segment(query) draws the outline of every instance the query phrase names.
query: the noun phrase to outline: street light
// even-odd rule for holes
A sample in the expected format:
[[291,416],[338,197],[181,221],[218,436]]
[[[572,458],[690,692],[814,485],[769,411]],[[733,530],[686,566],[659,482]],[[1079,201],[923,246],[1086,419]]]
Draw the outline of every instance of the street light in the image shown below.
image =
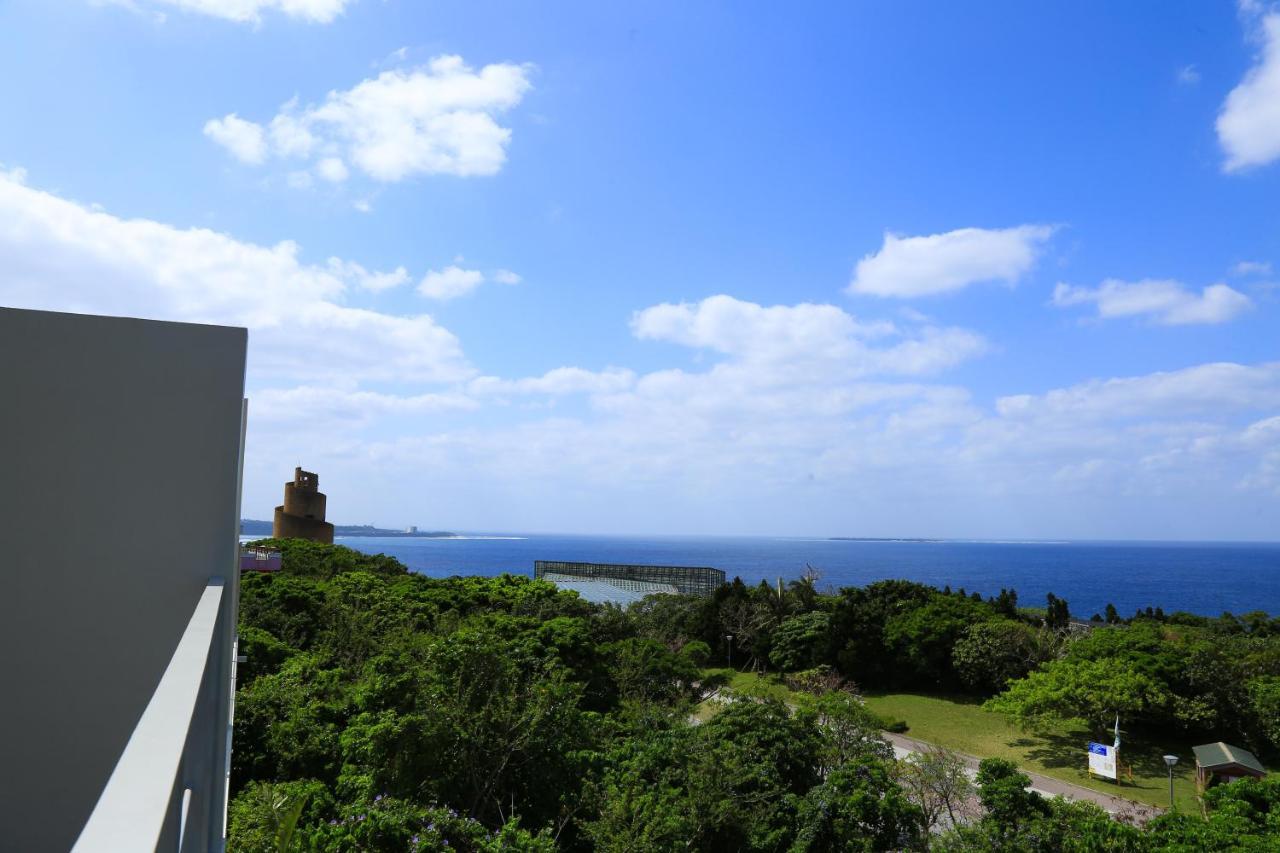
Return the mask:
[[1179,760],[1178,756],[1166,754],[1162,757],[1168,767],[1169,781],[1169,787],[1170,809],[1174,809],[1173,776],[1173,769]]
[[726,638],[728,642],[728,660],[729,668],[732,669],[732,649],[733,635],[729,634]]

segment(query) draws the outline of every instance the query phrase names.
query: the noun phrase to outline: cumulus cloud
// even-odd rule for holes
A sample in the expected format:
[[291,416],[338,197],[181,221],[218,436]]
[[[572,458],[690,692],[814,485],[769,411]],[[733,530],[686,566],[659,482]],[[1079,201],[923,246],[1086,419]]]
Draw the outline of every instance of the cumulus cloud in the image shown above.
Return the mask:
[[1257,17],[1256,29],[1262,46],[1255,62],[1242,80],[1229,94],[1218,115],[1216,127],[1220,144],[1226,156],[1223,167],[1226,172],[1236,172],[1270,163],[1280,157],[1280,12],[1272,12]]
[[206,134],[247,163],[262,163],[269,154],[286,161],[306,161],[317,157],[316,170],[329,181],[345,179],[349,164],[373,180],[386,183],[422,175],[445,174],[460,176],[494,175],[503,167],[512,130],[499,124],[499,116],[517,106],[531,87],[531,66],[506,63],[491,64],[475,71],[457,55],[438,56],[424,66],[406,70],[388,70],[345,91],[331,91],[322,104],[302,108],[294,98],[265,126],[238,118],[234,113],[206,124]]
[[338,183],[346,180],[349,174],[348,169],[340,158],[336,157],[328,157],[319,161],[316,167],[317,173],[326,180],[331,182]]
[[1280,406],[1280,361],[1249,366],[1233,363],[1211,363],[1173,371],[1157,372],[1140,376],[1092,381],[1038,395],[1016,395],[999,398],[996,405],[997,412],[1004,418],[1045,418],[1070,421],[1142,418],[1200,417],[1225,412],[1255,412]]
[[561,367],[550,370],[541,376],[510,380],[489,376],[476,378],[469,385],[470,392],[479,395],[542,395],[557,396],[569,394],[606,394],[624,391],[635,383],[635,374],[628,369],[612,368],[597,372],[575,367]]
[[274,12],[313,23],[331,23],[355,0],[105,0],[133,8],[150,8],[156,10],[173,9],[185,12],[200,14],[240,23],[259,23],[264,12]]
[[475,374],[455,336],[427,315],[392,315],[342,304],[353,287],[376,289],[407,278],[404,270],[370,273],[360,265],[335,259],[321,265],[302,262],[298,245],[288,240],[269,247],[248,242],[208,229],[176,227],[151,220],[120,218],[25,185],[18,173],[0,173],[0,262],[6,273],[0,280],[0,299],[9,306],[248,326],[250,330],[250,368],[252,377],[312,381],[386,381],[412,377],[419,381],[463,381]]
[[[929,376],[981,354],[985,343],[970,331],[937,326],[922,315],[894,313],[894,322],[866,320],[832,305],[762,305],[724,295],[689,303],[652,305],[633,316],[631,330],[662,358],[662,344],[679,347],[682,366],[650,369],[560,367],[529,377],[479,376],[454,336],[425,315],[403,316],[357,307],[373,291],[408,284],[406,270],[374,271],[341,257],[310,264],[291,241],[267,247],[210,230],[121,217],[27,186],[18,172],[0,173],[0,303],[13,306],[244,325],[250,328],[251,419],[246,469],[246,509],[275,505],[282,459],[303,459],[323,472],[341,518],[366,519],[411,512],[444,528],[466,523],[510,529],[636,530],[945,535],[1259,535],[1280,490],[1280,364],[1198,364],[1178,370],[1093,380],[999,397],[994,404]],[[1215,511],[1245,520],[1236,528],[1195,525]],[[518,398],[497,417],[483,411]],[[1077,521],[1091,510],[1101,522]]]
[[369,271],[360,264],[334,257],[329,259],[328,264],[329,270],[344,280],[352,282],[362,289],[375,292],[387,290],[408,282],[410,278],[406,268],[401,266],[391,271]]
[[[425,297],[441,301],[451,300],[469,294],[486,282],[493,282],[506,285],[515,285],[523,280],[517,273],[504,269],[497,269],[488,274],[478,270],[462,268],[456,263],[442,269],[430,271],[424,275],[417,288],[419,294]],[[460,263],[463,259],[459,257],[454,260]]]
[[953,291],[981,282],[1001,282],[1012,286],[1032,269],[1044,244],[1053,233],[1053,227],[1042,225],[1024,225],[1005,229],[964,228],[940,234],[912,237],[902,237],[886,232],[881,250],[860,259],[847,290],[852,293],[888,297],[911,298]]
[[235,157],[245,163],[257,165],[263,163],[267,154],[266,136],[262,127],[255,123],[241,119],[233,112],[222,118],[209,120],[204,126],[203,131],[205,135],[225,148]]
[[[486,428],[442,429],[373,440],[354,454],[352,464],[430,473],[434,482],[460,484],[446,492],[450,508],[467,499],[487,518],[518,519],[501,525],[509,529],[561,525],[567,511],[580,529],[620,529],[630,522],[674,531],[881,532],[908,535],[1035,535],[1192,536],[1214,532],[1197,521],[1227,505],[1256,516],[1260,496],[1280,494],[1280,423],[1273,414],[1280,402],[1280,365],[1211,364],[1162,373],[1094,380],[1041,393],[1004,397],[991,407],[978,404],[963,387],[860,379],[796,369],[784,381],[731,357],[701,372],[655,370],[616,391],[591,392],[592,407],[582,414],[545,416],[532,409]],[[553,502],[498,499],[522,493],[518,484],[534,482]]]
[[[836,306],[805,303],[767,307],[718,294],[696,303],[660,304],[635,313],[630,326],[637,338],[667,341],[726,354],[746,363],[765,364],[823,362],[845,373],[927,373],[943,369],[982,353],[987,345],[980,336],[962,329],[942,329],[930,326],[904,331],[888,321],[862,322]],[[873,347],[869,342],[892,338],[892,343]]]
[[1100,319],[1132,317],[1146,317],[1161,325],[1217,324],[1228,322],[1253,305],[1247,296],[1222,283],[1208,285],[1198,295],[1177,281],[1149,279],[1133,282],[1109,279],[1094,289],[1059,283],[1053,292],[1053,303],[1060,307],[1094,303]]
[[1177,74],[1177,80],[1180,84],[1188,86],[1193,86],[1199,83],[1201,79],[1201,74],[1194,64],[1182,67]]
[[294,425],[305,422],[313,429],[322,425],[324,429],[349,429],[367,426],[389,416],[433,414],[450,411],[468,411],[477,408],[476,400],[457,392],[434,392],[406,395],[398,395],[346,387],[305,385],[291,388],[267,388],[256,391],[252,398],[252,415],[254,423],[269,428],[276,424]]
[[[654,305],[633,315],[632,331],[639,339],[679,346],[695,354],[691,367],[650,370],[559,368],[521,379],[481,376],[441,393],[390,398],[301,389],[269,400],[268,412],[280,419],[277,446],[299,453],[298,412],[334,427],[304,449],[336,472],[394,471],[398,477],[430,479],[447,498],[440,512],[469,512],[505,529],[553,528],[572,518],[577,529],[632,529],[842,532],[847,530],[929,535],[1169,535],[1201,532],[1187,521],[1205,505],[1248,504],[1280,486],[1280,430],[1271,424],[1280,405],[1280,364],[1204,364],[1173,371],[1095,380],[980,403],[965,388],[915,379],[976,354],[962,330],[939,329],[926,321],[865,322],[831,305],[759,305],[721,295],[694,303]],[[519,399],[498,422],[483,417],[446,426],[469,406],[502,402]],[[1062,513],[1085,498],[1101,520],[1122,519],[1123,528],[1089,527],[1083,513]],[[556,494],[555,502],[528,499],[529,483]],[[406,417],[397,430],[383,422]],[[278,483],[264,484],[270,499]]]
[[480,286],[485,280],[484,274],[477,270],[467,270],[452,264],[444,269],[429,271],[422,279],[418,287],[418,292],[425,297],[442,301],[446,301],[468,294]]

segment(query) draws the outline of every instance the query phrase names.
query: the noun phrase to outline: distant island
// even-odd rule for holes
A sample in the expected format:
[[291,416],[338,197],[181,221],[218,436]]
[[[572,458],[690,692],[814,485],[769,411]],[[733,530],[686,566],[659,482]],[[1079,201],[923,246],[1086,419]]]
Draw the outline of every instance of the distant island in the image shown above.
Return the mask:
[[[377,528],[371,525],[334,525],[334,537],[390,537],[413,538],[447,538],[455,536],[455,533],[447,531],[420,531],[413,527],[408,530]],[[242,535],[270,537],[273,531],[272,521],[246,519],[241,519],[240,530]]]
[[834,537],[828,537],[828,541],[880,542],[899,542],[922,543],[935,543],[945,541],[937,539],[910,537],[866,537],[836,536]]

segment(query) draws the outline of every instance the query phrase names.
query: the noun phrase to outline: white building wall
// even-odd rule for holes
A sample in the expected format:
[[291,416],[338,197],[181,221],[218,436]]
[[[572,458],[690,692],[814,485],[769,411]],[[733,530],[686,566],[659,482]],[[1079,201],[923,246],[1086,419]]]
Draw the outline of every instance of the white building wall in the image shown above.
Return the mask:
[[[158,682],[211,576],[225,577],[224,622],[234,627],[238,594],[237,543],[246,339],[245,329],[0,309],[0,646],[6,659],[0,697],[0,851],[67,851],[75,841]],[[218,686],[197,718],[214,744],[224,744],[233,631],[224,631],[217,657]]]

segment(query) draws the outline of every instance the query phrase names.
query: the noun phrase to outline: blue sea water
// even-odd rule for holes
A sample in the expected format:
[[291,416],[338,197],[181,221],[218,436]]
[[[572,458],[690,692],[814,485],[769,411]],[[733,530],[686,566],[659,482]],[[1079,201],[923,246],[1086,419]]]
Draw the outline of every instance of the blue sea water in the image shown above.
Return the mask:
[[1083,618],[1102,612],[1109,601],[1126,617],[1140,608],[1160,606],[1167,612],[1182,610],[1205,615],[1261,610],[1280,615],[1280,543],[885,541],[734,537],[633,537],[546,535],[489,538],[481,535],[448,539],[339,537],[338,543],[368,553],[383,553],[398,558],[412,570],[434,577],[461,575],[532,574],[534,559],[716,567],[749,583],[795,579],[811,564],[821,571],[820,588],[862,585],[879,579],[900,578],[994,596],[1003,587],[1017,589],[1020,605],[1042,605],[1049,591],[1068,600],[1073,615]]

